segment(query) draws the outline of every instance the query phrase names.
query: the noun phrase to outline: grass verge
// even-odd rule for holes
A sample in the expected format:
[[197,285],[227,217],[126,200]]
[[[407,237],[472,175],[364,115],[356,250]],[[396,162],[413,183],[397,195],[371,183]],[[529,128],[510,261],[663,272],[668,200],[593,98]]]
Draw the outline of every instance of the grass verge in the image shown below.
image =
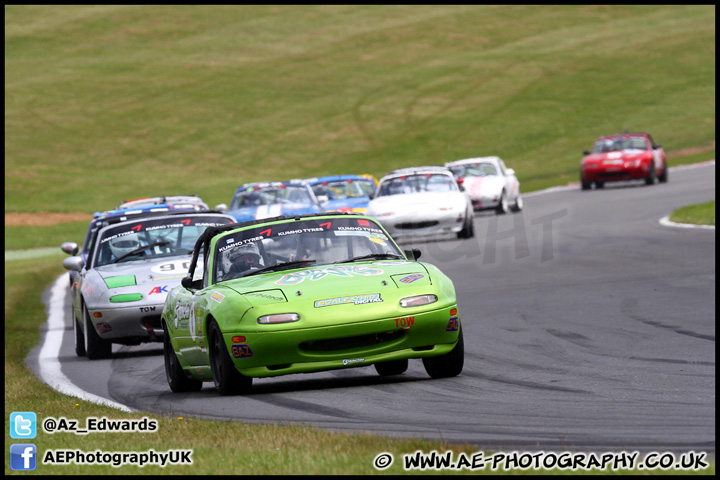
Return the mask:
[[701,225],[715,225],[715,200],[709,202],[695,205],[688,206],[675,210],[670,216],[670,220],[677,223],[681,223]]

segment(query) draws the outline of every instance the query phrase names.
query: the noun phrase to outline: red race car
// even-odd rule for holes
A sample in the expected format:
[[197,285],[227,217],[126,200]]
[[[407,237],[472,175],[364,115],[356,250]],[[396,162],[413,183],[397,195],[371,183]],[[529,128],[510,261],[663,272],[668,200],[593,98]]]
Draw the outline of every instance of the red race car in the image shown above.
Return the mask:
[[602,188],[605,182],[638,179],[644,179],[647,185],[653,185],[656,181],[667,182],[668,178],[666,155],[660,144],[655,143],[649,133],[625,133],[599,137],[596,141],[591,151],[585,150],[581,165],[581,182],[582,190],[589,190],[594,182],[597,188]]

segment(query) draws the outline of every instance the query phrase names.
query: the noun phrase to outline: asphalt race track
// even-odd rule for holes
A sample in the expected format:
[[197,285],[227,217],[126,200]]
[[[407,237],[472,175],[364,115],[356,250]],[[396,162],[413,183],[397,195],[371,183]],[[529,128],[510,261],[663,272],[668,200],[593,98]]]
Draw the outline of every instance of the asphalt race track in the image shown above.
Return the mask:
[[[138,410],[258,423],[299,423],[348,432],[371,432],[388,436],[421,437],[468,443],[487,450],[654,451],[704,451],[715,456],[715,231],[664,227],[658,221],[678,207],[715,199],[715,164],[671,170],[668,183],[649,186],[635,182],[588,191],[572,188],[525,196],[524,212],[502,216],[476,214],[474,239],[432,239],[403,244],[423,250],[422,260],[436,264],[455,281],[465,339],[465,368],[459,377],[432,381],[419,360],[412,360],[405,375],[380,379],[372,366],[255,380],[252,395],[220,398],[210,382],[198,393],[173,394],[165,381],[161,343],[130,347],[114,346],[114,358],[92,362],[74,355],[68,296],[64,336],[60,352],[61,371],[81,389]],[[37,348],[26,361],[37,369]]]

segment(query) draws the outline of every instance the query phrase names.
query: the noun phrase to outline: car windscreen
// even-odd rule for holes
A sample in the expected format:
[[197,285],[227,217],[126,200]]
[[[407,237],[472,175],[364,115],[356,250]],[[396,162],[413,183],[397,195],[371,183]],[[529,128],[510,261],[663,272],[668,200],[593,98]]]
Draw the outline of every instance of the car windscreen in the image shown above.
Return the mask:
[[495,165],[491,163],[478,163],[474,164],[467,164],[459,166],[451,167],[451,169],[456,177],[469,177],[480,176],[499,175],[498,171]]
[[312,185],[314,193],[318,196],[325,195],[330,200],[344,200],[350,198],[370,198],[376,189],[371,179],[348,179],[346,180],[328,181],[319,183]]
[[442,174],[417,174],[394,177],[383,181],[380,186],[376,197],[402,194],[409,194],[427,192],[440,192],[457,191],[458,188],[454,180],[450,175]]
[[126,222],[106,227],[99,232],[94,255],[94,267],[110,264],[140,259],[184,255],[189,255],[192,251],[196,241],[207,227],[226,225],[232,223],[231,219],[223,216],[215,215],[206,215],[188,216],[178,215],[179,216],[141,219],[133,222]]
[[593,147],[592,153],[601,153],[613,151],[628,150],[644,150],[648,149],[647,143],[645,138],[641,136],[631,136],[629,137],[617,137],[598,140]]
[[281,185],[277,186],[251,187],[245,190],[240,191],[235,194],[229,208],[231,210],[248,207],[255,207],[264,205],[285,204],[295,204],[312,205],[314,202],[307,188],[303,186]]
[[403,254],[377,223],[373,220],[349,216],[345,218],[313,218],[260,226],[224,235],[217,239],[213,261],[213,283],[254,274],[310,266],[349,263],[356,260],[405,259]]

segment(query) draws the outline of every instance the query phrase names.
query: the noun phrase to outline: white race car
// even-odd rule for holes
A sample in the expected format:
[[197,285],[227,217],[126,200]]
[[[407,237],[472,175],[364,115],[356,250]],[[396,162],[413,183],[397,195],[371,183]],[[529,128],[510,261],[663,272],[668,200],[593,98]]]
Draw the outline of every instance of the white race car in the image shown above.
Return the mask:
[[473,211],[469,196],[460,187],[448,168],[437,166],[399,169],[389,173],[380,180],[376,195],[368,204],[367,215],[376,218],[394,238],[415,235],[428,235],[440,233],[456,233],[458,238],[470,238],[474,236]]
[[471,199],[474,211],[490,209],[495,209],[498,214],[504,214],[511,210],[515,212],[522,211],[523,203],[520,191],[520,185],[515,175],[514,170],[506,167],[502,159],[496,156],[465,159],[446,163],[445,166],[449,168],[468,193]]

